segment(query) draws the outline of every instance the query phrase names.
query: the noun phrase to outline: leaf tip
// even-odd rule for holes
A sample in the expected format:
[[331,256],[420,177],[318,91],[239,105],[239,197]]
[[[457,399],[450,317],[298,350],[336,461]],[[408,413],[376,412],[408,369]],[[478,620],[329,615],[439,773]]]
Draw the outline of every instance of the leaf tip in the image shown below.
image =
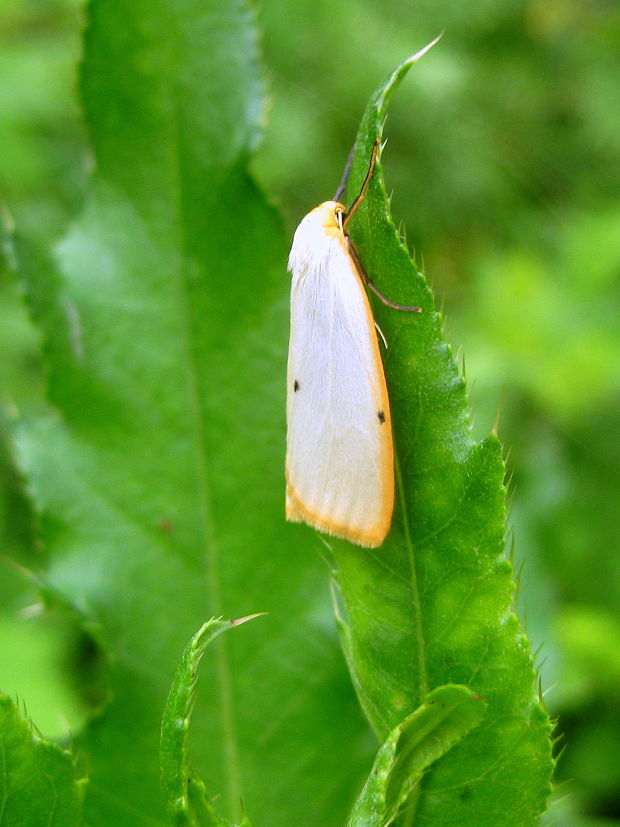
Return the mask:
[[258,617],[264,616],[268,612],[258,612],[239,618],[235,619],[231,619],[229,622],[231,626],[236,627],[241,625]]
[[404,64],[409,65],[419,60],[432,48],[441,40],[446,30],[442,30],[434,39],[413,55],[406,60]]

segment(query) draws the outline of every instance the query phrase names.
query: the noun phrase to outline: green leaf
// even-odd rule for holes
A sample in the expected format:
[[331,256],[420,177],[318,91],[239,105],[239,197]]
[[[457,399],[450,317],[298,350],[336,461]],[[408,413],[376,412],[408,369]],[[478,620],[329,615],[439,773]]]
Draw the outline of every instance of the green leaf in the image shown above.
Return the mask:
[[205,623],[188,643],[176,672],[163,715],[161,738],[161,773],[171,821],[174,825],[196,827],[231,827],[231,823],[220,816],[210,799],[202,782],[193,776],[187,749],[187,741],[192,709],[194,704],[198,666],[207,646],[222,632],[244,623],[257,615],[231,621],[213,619]]
[[[422,314],[400,312],[375,302],[375,316],[387,340],[384,362],[392,409],[396,455],[397,503],[391,531],[381,549],[368,551],[333,541],[333,559],[343,645],[362,707],[382,742],[404,717],[421,704],[430,690],[445,684],[462,684],[489,702],[486,721],[431,767],[420,782],[403,823],[444,823],[447,818],[460,825],[533,825],[546,803],[552,768],[549,720],[539,701],[531,655],[512,608],[514,586],[511,567],[505,556],[505,472],[500,445],[494,433],[478,444],[471,436],[465,385],[443,335],[440,315],[434,309],[431,293],[393,224],[379,160],[366,198],[349,227],[367,273],[381,291],[395,302],[423,307]],[[375,140],[382,136],[387,104],[393,92],[418,55],[398,67],[372,97],[359,129],[349,185],[350,201],[360,189]]]
[[419,783],[423,773],[431,763],[444,755],[474,727],[480,723],[485,714],[486,703],[465,687],[451,685],[438,688],[431,693],[423,704],[391,731],[379,750],[370,775],[348,822],[348,827],[387,827],[399,815],[413,790]]
[[71,827],[82,823],[83,782],[77,780],[77,772],[70,753],[44,740],[29,721],[22,718],[15,704],[5,695],[0,694],[0,753],[2,757],[0,777],[0,823],[5,827]]
[[159,724],[180,652],[206,616],[242,616],[268,610],[268,620],[242,635],[220,637],[199,676],[199,702],[192,717],[192,755],[226,819],[239,821],[242,806],[257,824],[283,825],[342,824],[367,768],[370,745],[329,618],[329,595],[313,535],[284,521],[284,405],[287,323],[286,239],[278,216],[245,171],[262,110],[253,18],[244,4],[230,0],[119,3],[91,0],[81,89],[96,155],[96,173],[83,211],[51,259],[22,254],[21,265],[33,314],[45,337],[51,407],[40,415],[23,414],[17,435],[17,453],[39,515],[40,531],[49,555],[46,591],[57,603],[71,606],[100,647],[108,666],[108,702],[74,740],[87,762],[91,781],[84,805],[89,827],[148,827],[168,821],[159,767]]
[[[244,4],[227,0],[116,4],[109,0],[90,0],[82,88],[96,159],[96,172],[83,212],[52,258],[21,259],[30,305],[46,340],[50,408],[21,418],[16,449],[40,518],[41,535],[50,554],[45,591],[56,603],[70,607],[100,646],[109,668],[109,702],[75,739],[91,773],[85,817],[91,827],[161,825],[167,816],[158,757],[161,715],[181,649],[205,616],[241,616],[265,609],[270,615],[262,629],[218,639],[203,669],[192,722],[192,754],[198,771],[218,794],[222,820],[239,821],[241,808],[269,827],[342,824],[368,763],[369,745],[327,621],[324,579],[315,559],[316,535],[304,526],[286,526],[283,517],[284,389],[286,332],[286,245],[278,217],[246,173],[262,106],[253,22]],[[494,437],[477,446],[469,437],[464,386],[443,339],[428,290],[397,238],[386,207],[380,167],[352,229],[369,272],[390,298],[424,305],[421,318],[376,309],[390,346],[386,361],[396,434],[401,501],[387,545],[371,554],[334,543],[344,604],[343,639],[356,689],[380,742],[438,686],[456,682],[489,699],[489,714],[482,725],[429,766],[401,818],[503,825],[508,812],[526,825],[543,806],[549,769],[548,722],[535,697],[531,656],[511,613],[511,567],[502,559],[503,513],[502,460]],[[351,187],[359,186],[390,93],[405,70],[401,67],[372,102],[358,140]],[[187,793],[195,819],[215,819],[201,783],[192,778]],[[405,762],[403,780],[387,798],[396,803],[416,772]]]

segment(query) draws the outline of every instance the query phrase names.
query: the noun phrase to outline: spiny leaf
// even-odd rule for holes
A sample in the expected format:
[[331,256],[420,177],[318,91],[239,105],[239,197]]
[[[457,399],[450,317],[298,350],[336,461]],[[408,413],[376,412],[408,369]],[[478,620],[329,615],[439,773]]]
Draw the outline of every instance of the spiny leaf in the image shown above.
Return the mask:
[[[545,805],[552,768],[549,719],[538,700],[530,651],[511,608],[513,591],[512,570],[504,555],[505,509],[504,469],[499,442],[493,434],[477,444],[471,436],[465,386],[444,336],[428,285],[413,264],[391,218],[379,160],[366,199],[349,226],[366,270],[383,293],[396,302],[423,307],[422,314],[409,314],[375,304],[377,320],[388,342],[384,358],[394,426],[398,499],[390,535],[380,549],[369,551],[333,542],[335,574],[343,604],[339,610],[343,645],[362,706],[381,740],[438,685],[460,683],[489,702],[484,725],[474,730],[428,770],[417,786],[403,823],[442,823],[448,818],[460,825],[533,825]],[[360,126],[349,186],[351,199],[360,188],[375,140],[381,138],[388,100],[417,56],[400,65],[372,97]]]
[[465,687],[450,685],[435,689],[422,705],[391,731],[379,751],[367,782],[353,810],[347,827],[386,827],[394,822],[430,764],[444,755],[474,727],[480,723],[485,714],[486,703]]
[[84,784],[77,777],[77,772],[70,753],[43,739],[29,721],[23,719],[14,703],[5,695],[0,694],[0,752],[1,758],[0,785],[0,823],[5,827],[74,827],[82,824],[82,803]]
[[[161,737],[161,772],[170,818],[173,824],[179,827],[232,827],[231,822],[221,816],[213,804],[202,781],[194,776],[189,757],[187,743],[192,710],[195,700],[197,673],[200,662],[208,645],[222,632],[240,625],[255,616],[230,621],[213,619],[205,623],[192,638],[186,647],[176,672],[163,715]],[[244,820],[243,825],[250,823]]]

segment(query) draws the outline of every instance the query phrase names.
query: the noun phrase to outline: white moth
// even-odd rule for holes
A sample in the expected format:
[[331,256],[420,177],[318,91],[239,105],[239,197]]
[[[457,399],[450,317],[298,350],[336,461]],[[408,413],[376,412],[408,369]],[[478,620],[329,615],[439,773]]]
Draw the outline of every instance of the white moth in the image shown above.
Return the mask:
[[348,212],[338,200],[324,202],[309,213],[296,230],[289,259],[289,268],[292,274],[290,339],[287,378],[286,517],[292,521],[303,521],[327,533],[367,547],[380,546],[390,528],[394,498],[393,445],[389,402],[374,320],[364,285],[368,284],[386,303],[401,309],[419,310],[389,303],[370,283],[358,264],[357,257],[344,228],[362,200],[373,172],[378,146],[376,142],[363,189]]

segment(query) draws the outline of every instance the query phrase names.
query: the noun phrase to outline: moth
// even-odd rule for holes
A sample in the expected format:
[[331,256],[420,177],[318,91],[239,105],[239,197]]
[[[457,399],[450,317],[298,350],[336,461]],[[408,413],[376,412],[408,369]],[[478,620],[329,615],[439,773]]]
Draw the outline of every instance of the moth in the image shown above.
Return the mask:
[[338,199],[346,184],[351,156],[335,198],[319,205],[302,220],[295,233],[288,263],[292,276],[290,304],[290,336],[287,375],[286,515],[290,521],[303,521],[324,532],[366,547],[377,547],[384,541],[391,524],[394,500],[394,457],[390,406],[374,319],[365,287],[372,289],[385,304],[399,309],[419,312],[421,308],[399,305],[389,301],[371,283],[361,265],[359,257],[345,229],[365,197],[375,167],[379,141],[375,142],[362,189],[348,210]]

